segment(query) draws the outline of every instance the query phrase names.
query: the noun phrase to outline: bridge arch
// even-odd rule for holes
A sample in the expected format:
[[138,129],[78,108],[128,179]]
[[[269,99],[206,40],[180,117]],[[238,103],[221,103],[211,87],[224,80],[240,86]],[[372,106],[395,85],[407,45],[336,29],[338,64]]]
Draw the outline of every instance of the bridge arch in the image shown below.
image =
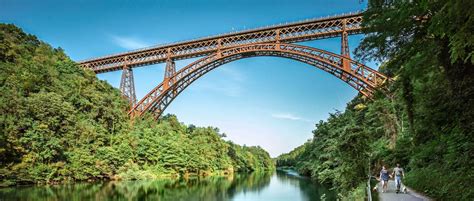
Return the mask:
[[387,76],[362,64],[343,56],[326,51],[311,47],[292,44],[278,43],[263,43],[257,44],[244,45],[218,51],[194,62],[188,65],[172,75],[153,89],[132,108],[128,113],[133,117],[140,116],[147,112],[152,112],[157,119],[171,102],[186,88],[199,78],[208,72],[224,64],[237,60],[245,58],[261,56],[270,56],[287,58],[303,62],[309,64],[327,72],[339,78],[357,90],[362,94],[370,98],[378,87],[388,80]]

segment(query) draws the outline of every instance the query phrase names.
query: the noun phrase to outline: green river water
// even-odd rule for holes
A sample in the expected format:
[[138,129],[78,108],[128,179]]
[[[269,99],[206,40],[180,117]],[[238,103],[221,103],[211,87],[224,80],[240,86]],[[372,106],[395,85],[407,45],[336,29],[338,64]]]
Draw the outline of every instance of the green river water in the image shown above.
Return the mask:
[[175,201],[185,200],[196,201],[225,201],[229,200],[242,201],[292,201],[321,200],[321,198],[326,198],[326,200],[335,200],[335,194],[327,188],[314,182],[291,171],[278,171],[269,173],[236,174],[232,176],[224,177],[212,177],[183,180],[116,181],[97,183],[82,183],[42,186],[25,186],[5,188],[0,188],[0,201],[7,200],[43,200],[47,201],[64,200],[68,201],[83,200],[142,200]]

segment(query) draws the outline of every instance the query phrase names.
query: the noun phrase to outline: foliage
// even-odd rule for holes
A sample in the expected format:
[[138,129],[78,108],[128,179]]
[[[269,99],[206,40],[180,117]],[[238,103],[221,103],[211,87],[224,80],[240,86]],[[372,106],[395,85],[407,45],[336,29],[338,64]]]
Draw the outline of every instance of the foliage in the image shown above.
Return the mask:
[[[267,152],[258,147],[242,147],[222,139],[225,135],[219,133],[218,128],[208,127],[185,126],[174,115],[167,115],[156,122],[151,116],[135,120],[132,124],[127,115],[127,102],[121,97],[120,92],[105,82],[98,80],[92,71],[82,69],[65,55],[60,48],[55,49],[31,35],[26,34],[13,25],[0,24],[0,115],[0,180],[3,185],[7,185],[36,182],[47,182],[51,183],[65,181],[111,179],[140,179],[193,174],[202,175],[240,171],[270,170],[274,166]],[[229,154],[231,149],[235,155]]]
[[[365,181],[369,168],[375,176],[382,164],[392,167],[400,162],[407,172],[404,183],[439,200],[474,200],[474,192],[470,186],[473,182],[474,148],[474,69],[473,49],[474,39],[472,35],[474,27],[474,1],[425,0],[417,1],[405,1],[369,0],[369,8],[364,14],[364,23],[366,36],[356,51],[358,57],[365,60],[375,60],[384,62],[379,70],[394,78],[393,82],[387,87],[388,95],[376,94],[372,102],[358,97],[348,104],[345,111],[332,114],[327,121],[317,123],[312,142],[304,145],[304,151],[291,157],[296,161],[290,163],[300,171],[309,173],[316,179],[334,184],[342,195],[350,198]],[[287,161],[284,154],[277,161],[278,165]]]
[[[340,112],[332,113],[326,122],[322,121],[316,124],[316,128],[313,132],[313,139],[304,144],[288,154],[281,155],[277,159],[277,165],[293,166],[301,173],[306,174],[322,182],[332,184],[344,196],[354,195],[359,195],[355,190],[360,191],[360,184],[366,181],[370,158],[378,157],[388,152],[390,145],[390,137],[397,128],[393,128],[397,120],[386,107],[391,108],[392,104],[383,99],[370,102],[358,97],[349,103],[345,112]],[[372,147],[382,153],[377,153],[372,151]],[[382,107],[387,110],[377,110]]]
[[280,154],[282,155],[278,156],[278,160],[276,161],[276,165],[280,167],[291,166],[295,166],[298,162],[305,161],[301,158],[298,157],[304,156],[303,154],[308,146],[309,146],[310,142],[308,142],[294,149],[288,153]]
[[230,141],[227,143],[230,145],[227,153],[232,161],[232,166],[239,171],[247,172],[254,171],[267,171],[274,170],[274,163],[269,154],[265,150],[258,146],[241,146],[233,143]]

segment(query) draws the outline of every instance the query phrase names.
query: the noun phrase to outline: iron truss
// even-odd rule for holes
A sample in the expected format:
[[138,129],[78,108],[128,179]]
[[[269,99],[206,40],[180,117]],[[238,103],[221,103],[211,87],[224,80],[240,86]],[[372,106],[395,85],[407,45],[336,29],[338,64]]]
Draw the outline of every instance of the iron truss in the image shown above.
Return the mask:
[[170,77],[166,79],[151,91],[132,108],[129,113],[133,117],[142,115],[147,111],[152,112],[156,118],[159,117],[169,104],[187,87],[193,82],[208,72],[226,63],[245,58],[260,56],[270,56],[287,58],[303,62],[309,64],[327,72],[339,78],[366,96],[371,97],[376,89],[388,80],[386,76],[373,69],[355,61],[348,59],[347,57],[311,47],[282,43],[260,43],[256,44],[241,45],[216,52],[194,62],[183,68]]
[[347,38],[348,35],[361,33],[362,13],[343,15],[327,18],[316,19],[312,20],[250,30],[210,37],[200,39],[153,47],[88,60],[79,62],[81,66],[93,70],[96,74],[112,71],[122,70],[125,65],[131,68],[165,62],[170,59],[175,61],[182,59],[205,56],[222,49],[226,49],[249,44],[262,43],[270,43],[274,42],[291,43],[341,36]]
[[[348,43],[348,35],[361,33],[362,13],[351,14],[312,20],[244,31],[193,40],[158,46],[92,59],[80,62],[81,67],[93,70],[96,74],[112,71],[122,70],[122,76],[120,88],[124,97],[128,99],[131,107],[129,113],[131,117],[140,116],[147,112],[152,112],[157,119],[171,102],[189,85],[203,75],[217,67],[229,62],[249,57],[264,56],[284,57],[309,64],[325,71],[339,78],[360,92],[364,96],[371,97],[376,89],[388,80],[386,76],[364,65],[350,59],[350,53]],[[137,103],[135,93],[133,73],[132,69],[136,67],[155,64],[166,62],[165,76],[162,82]],[[290,44],[291,43],[328,38],[341,36],[341,51],[340,55],[314,48]],[[175,60],[203,57],[187,66],[176,72]]]

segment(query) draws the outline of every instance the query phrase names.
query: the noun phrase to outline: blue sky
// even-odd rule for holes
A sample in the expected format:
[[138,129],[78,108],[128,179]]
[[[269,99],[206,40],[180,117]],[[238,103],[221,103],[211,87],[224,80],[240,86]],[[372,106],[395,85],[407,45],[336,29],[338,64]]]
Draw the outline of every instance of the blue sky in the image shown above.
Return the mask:
[[[290,0],[286,1],[272,0],[242,0],[182,1],[176,0],[158,1],[132,0],[122,1],[106,1],[80,0],[74,1],[0,0],[0,22],[13,23],[55,47],[62,47],[73,60],[80,60],[161,44],[258,27],[356,11],[364,9],[366,5],[358,0]],[[287,152],[311,138],[315,122],[328,118],[328,113],[344,109],[345,105],[357,94],[355,90],[340,80],[312,66],[287,59],[270,57],[259,57],[240,60],[226,64],[207,74],[187,88],[164,112],[176,114],[183,123],[201,126],[215,126],[227,134],[227,138],[239,144],[259,145],[269,151],[272,156]],[[138,99],[142,98],[148,91],[163,80],[164,64],[134,68],[135,82]],[[340,52],[340,38],[301,43],[302,44],[338,53]],[[101,79],[106,80],[115,87],[119,86],[121,71],[97,75]],[[363,36],[357,35],[349,37],[349,44],[352,51],[358,44]],[[190,59],[176,62],[178,69],[196,59]],[[367,64],[374,68],[375,64]]]

